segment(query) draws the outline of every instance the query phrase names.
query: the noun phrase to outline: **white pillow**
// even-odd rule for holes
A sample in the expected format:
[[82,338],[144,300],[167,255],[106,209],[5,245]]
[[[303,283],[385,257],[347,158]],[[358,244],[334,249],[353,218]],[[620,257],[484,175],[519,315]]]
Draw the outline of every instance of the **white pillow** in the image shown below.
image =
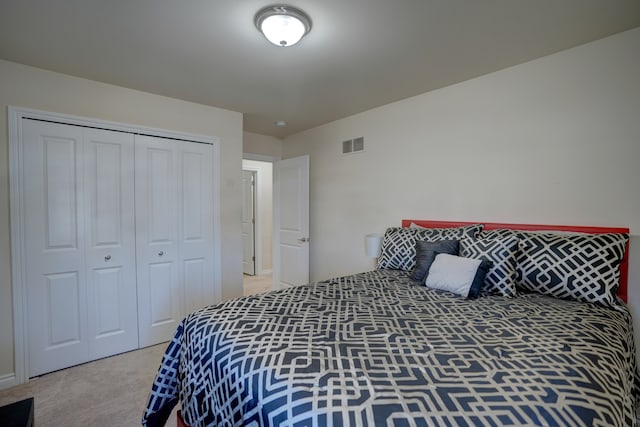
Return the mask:
[[[467,258],[442,253],[437,255],[429,270],[424,284],[428,287],[451,292],[466,298],[470,296],[470,291],[479,273],[478,280],[484,281],[484,277],[486,276],[487,268],[481,269],[482,260]],[[473,297],[477,296],[479,289],[475,289]]]

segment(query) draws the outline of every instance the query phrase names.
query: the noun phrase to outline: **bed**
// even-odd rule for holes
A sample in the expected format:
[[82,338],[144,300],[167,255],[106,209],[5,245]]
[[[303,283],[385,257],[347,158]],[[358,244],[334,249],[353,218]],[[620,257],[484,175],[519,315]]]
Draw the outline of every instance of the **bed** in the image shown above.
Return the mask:
[[[180,402],[179,426],[287,425],[292,426],[338,425],[459,426],[535,425],[540,426],[634,426],[639,384],[630,311],[625,306],[627,288],[628,228],[608,228],[403,220],[402,227],[391,227],[386,231],[376,270],[232,300],[194,312],[183,320],[167,349],[152,388],[142,421],[144,426],[163,426],[172,408]],[[475,265],[464,279],[469,293],[476,286],[476,298],[448,288],[449,267],[464,262]],[[457,254],[439,249],[445,241],[458,241]],[[426,277],[415,278],[427,262]]]

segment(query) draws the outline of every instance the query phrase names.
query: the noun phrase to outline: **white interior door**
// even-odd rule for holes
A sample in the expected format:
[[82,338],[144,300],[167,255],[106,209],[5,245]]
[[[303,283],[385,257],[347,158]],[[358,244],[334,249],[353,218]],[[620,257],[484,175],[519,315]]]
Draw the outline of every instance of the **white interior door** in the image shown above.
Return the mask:
[[84,161],[86,262],[89,350],[89,359],[91,360],[138,348],[137,302],[135,257],[134,189],[131,184],[134,179],[134,137],[130,133],[84,128]]
[[22,177],[24,181],[24,222],[28,324],[29,372],[30,377],[87,361],[89,348],[87,325],[87,297],[85,284],[84,221],[84,210],[82,171],[83,145],[82,128],[67,125],[23,119],[23,145],[24,165]]
[[27,263],[27,291],[30,368],[29,376],[33,376],[136,348],[138,344],[135,267],[134,214],[134,194],[130,183],[133,179],[133,135],[123,133],[34,120],[23,120],[24,177],[25,181],[25,247]]
[[140,346],[152,345],[171,339],[179,322],[187,313],[215,302],[213,246],[213,149],[211,145],[146,136],[136,136],[135,148],[136,176],[135,180],[136,198],[136,228],[139,338]]
[[[218,301],[220,280],[219,217],[219,188],[215,171],[219,155],[214,139],[198,138],[202,143],[166,138],[135,137],[138,129],[120,125],[111,130],[102,129],[104,122],[9,107],[12,262],[13,271],[15,368],[17,381],[24,382],[31,377],[120,352],[170,339],[185,313]],[[136,245],[136,231],[144,238],[143,244]],[[136,200],[139,196],[139,212],[136,218]],[[139,324],[148,325],[140,333]],[[143,265],[137,269],[137,256]],[[138,274],[142,279],[138,293]],[[138,312],[146,322],[140,323]]]
[[[181,316],[216,302],[216,295],[214,287],[213,210],[213,147],[209,144],[182,141],[176,143],[180,161],[178,170],[179,202],[180,210],[178,214],[179,223],[178,232],[179,251],[178,256],[180,267],[178,271],[180,275],[180,285],[184,287],[185,312]],[[167,340],[173,335],[173,330]]]
[[243,255],[243,274],[255,275],[255,185],[255,172],[248,170],[242,170],[242,195],[243,199],[242,210],[242,233]]
[[279,161],[274,164],[274,198],[275,202],[274,217],[275,235],[274,266],[274,283],[280,288],[295,286],[308,283],[309,279],[309,155]]
[[166,341],[175,330],[184,312],[184,289],[178,281],[178,208],[177,177],[178,157],[175,143],[171,140],[154,137],[135,135],[136,246],[138,299],[139,338],[140,346],[147,346]]

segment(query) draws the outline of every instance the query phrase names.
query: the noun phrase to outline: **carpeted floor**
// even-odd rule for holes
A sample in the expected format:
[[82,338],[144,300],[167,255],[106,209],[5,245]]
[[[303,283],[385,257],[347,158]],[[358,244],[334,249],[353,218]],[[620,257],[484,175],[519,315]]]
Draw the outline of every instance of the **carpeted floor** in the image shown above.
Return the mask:
[[243,275],[243,295],[249,295],[258,293],[262,293],[273,289],[272,275],[259,276],[259,275],[252,276],[248,275]]
[[[58,427],[93,426],[97,427],[118,426],[139,426],[150,388],[167,344],[161,344],[47,374],[29,381],[28,383],[0,391],[0,406],[18,401],[30,397],[34,397],[34,424],[39,427],[53,426]],[[166,426],[176,427],[175,410]]]
[[[142,415],[152,383],[163,356],[167,344],[164,343],[47,374],[32,380],[28,383],[0,391],[0,406],[1,406],[34,396],[34,424],[39,427],[88,427],[118,427],[139,426]],[[270,276],[244,276],[244,295],[268,291],[272,289],[272,280]],[[176,408],[167,423],[167,427],[176,427]]]

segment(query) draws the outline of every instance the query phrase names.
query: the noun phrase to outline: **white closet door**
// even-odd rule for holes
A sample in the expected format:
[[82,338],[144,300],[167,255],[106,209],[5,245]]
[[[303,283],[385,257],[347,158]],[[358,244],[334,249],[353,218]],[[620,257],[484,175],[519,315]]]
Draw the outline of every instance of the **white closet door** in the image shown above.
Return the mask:
[[66,125],[29,120],[23,120],[23,150],[24,166],[22,178],[24,191],[23,198],[25,217],[25,242],[29,362],[29,376],[34,376],[87,361],[89,344],[87,328],[87,300],[85,284],[84,223],[84,209],[82,173],[83,143],[82,128]]
[[128,134],[32,120],[23,120],[24,157],[25,249],[26,254],[30,377],[136,348],[138,343],[135,268],[135,248],[133,174],[133,136]]
[[134,190],[134,136],[129,133],[84,128],[84,165],[86,252],[89,347],[91,360],[134,349],[138,346],[137,304],[135,258]]
[[140,346],[147,346],[168,340],[174,332],[184,313],[184,287],[179,283],[178,234],[178,204],[177,179],[178,155],[175,142],[167,139],[144,136],[135,136],[135,154],[136,228],[139,340]]
[[148,346],[171,339],[178,324],[187,313],[215,302],[213,273],[213,149],[211,145],[144,136],[136,136],[136,233],[137,258],[138,306],[140,346]]
[[210,144],[178,142],[178,149],[181,161],[179,167],[179,201],[181,209],[179,213],[179,239],[180,249],[179,253],[181,281],[184,285],[186,310],[185,314],[215,303],[213,259],[213,148]]

